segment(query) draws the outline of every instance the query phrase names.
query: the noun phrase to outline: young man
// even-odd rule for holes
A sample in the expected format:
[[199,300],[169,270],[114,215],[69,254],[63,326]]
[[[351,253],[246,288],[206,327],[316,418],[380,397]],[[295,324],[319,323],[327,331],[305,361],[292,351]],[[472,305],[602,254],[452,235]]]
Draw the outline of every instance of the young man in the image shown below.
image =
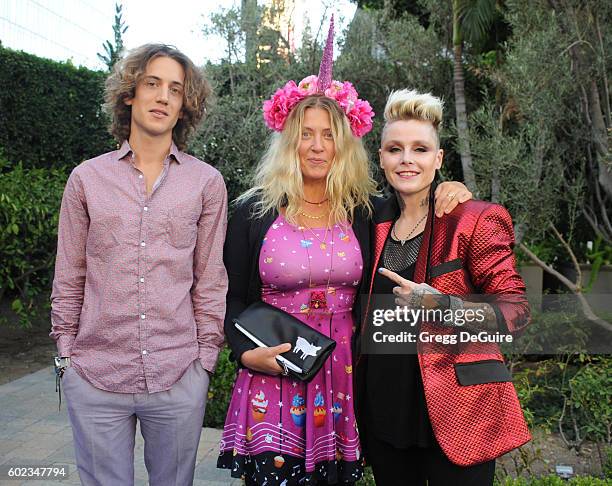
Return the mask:
[[77,465],[83,485],[133,485],[135,429],[137,418],[145,441],[145,461],[151,485],[192,485],[198,443],[202,426],[208,386],[223,339],[223,323],[227,277],[221,257],[226,227],[227,195],[221,174],[215,169],[182,151],[189,135],[205,115],[210,86],[188,57],[170,46],[148,44],[133,51],[118,64],[106,84],[105,107],[112,117],[111,132],[122,146],[117,150],[84,162],[74,169],[67,183],[60,212],[57,256],[52,296],[52,336],[56,341],[64,370],[62,383],[73,430]]

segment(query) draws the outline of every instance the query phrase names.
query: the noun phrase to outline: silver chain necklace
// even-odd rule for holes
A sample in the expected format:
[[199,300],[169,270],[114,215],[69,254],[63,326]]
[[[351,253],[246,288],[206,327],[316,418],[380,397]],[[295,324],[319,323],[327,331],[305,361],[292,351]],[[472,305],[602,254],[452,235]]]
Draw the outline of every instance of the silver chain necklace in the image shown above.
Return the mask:
[[411,236],[416,230],[419,226],[426,218],[429,214],[427,212],[416,224],[404,239],[398,238],[395,228],[397,221],[394,222],[391,232],[394,239],[400,242],[402,246],[409,240]]

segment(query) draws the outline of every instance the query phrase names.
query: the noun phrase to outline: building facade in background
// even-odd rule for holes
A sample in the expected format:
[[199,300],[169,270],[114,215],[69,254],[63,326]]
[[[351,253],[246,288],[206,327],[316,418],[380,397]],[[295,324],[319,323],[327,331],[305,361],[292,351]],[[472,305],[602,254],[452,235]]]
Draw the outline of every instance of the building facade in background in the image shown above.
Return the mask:
[[[203,2],[199,0],[181,0],[170,5],[163,0],[0,0],[0,41],[3,46],[59,61],[67,61],[96,70],[107,70],[96,54],[103,52],[104,41],[115,39],[112,28],[115,14],[115,2],[123,5],[123,20],[130,27],[124,39],[126,48],[130,49],[148,42],[160,42],[174,45],[188,55],[200,66],[207,61],[218,62],[223,56],[223,39],[202,35],[201,29],[211,13],[236,6],[241,9],[241,21],[246,34],[246,58],[261,64],[268,61],[272,53],[287,58],[300,47],[304,31],[310,26],[313,36],[327,32],[327,22],[332,10],[336,15],[337,35],[354,14],[356,5],[347,0],[338,0],[333,4],[319,0],[218,0],[214,2]],[[259,25],[258,6],[267,12]],[[173,24],[176,28],[168,29]]]
[[0,0],[0,41],[3,46],[16,50],[21,50],[58,61],[67,61],[93,69],[105,69],[103,63],[98,59],[96,54],[102,51],[102,44],[113,37],[112,26],[114,18],[114,8],[115,0]]

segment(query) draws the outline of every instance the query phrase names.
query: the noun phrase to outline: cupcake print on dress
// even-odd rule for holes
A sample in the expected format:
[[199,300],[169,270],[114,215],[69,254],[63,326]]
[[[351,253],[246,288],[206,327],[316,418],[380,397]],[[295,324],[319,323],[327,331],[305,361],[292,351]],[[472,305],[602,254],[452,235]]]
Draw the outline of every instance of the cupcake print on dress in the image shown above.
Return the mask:
[[295,394],[292,400],[292,405],[290,409],[290,413],[292,418],[295,425],[302,428],[305,424],[306,414],[305,399],[299,394]]
[[279,455],[278,455],[274,457],[274,466],[278,469],[282,468],[284,466],[285,460],[283,456]]
[[325,406],[325,402],[322,393],[319,391],[316,395],[314,401],[315,410],[314,411],[314,423],[315,427],[321,427],[324,425],[326,413]]
[[264,392],[260,390],[251,401],[252,405],[252,413],[253,419],[257,422],[261,422],[264,418],[267,411],[268,404],[268,400],[266,400]]

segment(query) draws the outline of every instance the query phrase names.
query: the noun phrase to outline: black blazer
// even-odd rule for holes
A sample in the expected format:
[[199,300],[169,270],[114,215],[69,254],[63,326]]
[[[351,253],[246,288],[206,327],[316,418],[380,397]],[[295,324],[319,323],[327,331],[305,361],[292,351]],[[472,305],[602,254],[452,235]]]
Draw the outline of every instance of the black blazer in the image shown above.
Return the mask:
[[[277,210],[270,211],[260,218],[253,217],[253,206],[257,199],[253,198],[237,205],[229,221],[224,248],[224,263],[228,273],[229,283],[226,301],[227,306],[224,327],[226,338],[232,352],[232,357],[240,363],[241,353],[257,347],[234,327],[232,320],[251,304],[261,300],[262,283],[258,266],[260,250],[266,233],[278,216]],[[354,321],[358,330],[361,316],[361,295],[367,294],[369,286],[372,233],[373,226],[365,208],[361,207],[355,210],[352,228],[360,245],[364,266],[362,276],[353,310]]]

